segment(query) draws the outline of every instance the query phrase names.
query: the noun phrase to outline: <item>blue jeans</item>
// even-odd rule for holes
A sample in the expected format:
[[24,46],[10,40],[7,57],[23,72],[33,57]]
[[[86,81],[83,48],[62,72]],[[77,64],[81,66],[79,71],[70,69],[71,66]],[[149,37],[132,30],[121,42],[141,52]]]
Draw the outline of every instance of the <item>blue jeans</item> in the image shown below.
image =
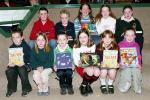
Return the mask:
[[[49,46],[53,48],[55,48],[57,43],[56,44],[56,40],[55,39],[51,39],[50,41],[49,39]],[[35,44],[35,40],[30,40],[29,43],[28,43],[31,49],[33,48]]]

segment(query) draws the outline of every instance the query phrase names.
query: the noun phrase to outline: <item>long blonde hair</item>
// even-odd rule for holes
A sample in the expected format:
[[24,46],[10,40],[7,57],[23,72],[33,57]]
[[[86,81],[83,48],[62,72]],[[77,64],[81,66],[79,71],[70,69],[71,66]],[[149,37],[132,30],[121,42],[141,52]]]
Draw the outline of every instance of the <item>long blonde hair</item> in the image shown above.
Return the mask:
[[[40,36],[41,36],[45,39],[46,43],[45,41],[44,51],[46,52],[49,52],[50,50],[49,44],[48,43],[48,39],[45,33],[39,32],[41,33],[38,33],[37,37],[36,35],[36,40],[37,42],[37,38]],[[35,53],[39,53],[39,49],[37,43],[35,43],[34,48],[34,50],[37,52]]]

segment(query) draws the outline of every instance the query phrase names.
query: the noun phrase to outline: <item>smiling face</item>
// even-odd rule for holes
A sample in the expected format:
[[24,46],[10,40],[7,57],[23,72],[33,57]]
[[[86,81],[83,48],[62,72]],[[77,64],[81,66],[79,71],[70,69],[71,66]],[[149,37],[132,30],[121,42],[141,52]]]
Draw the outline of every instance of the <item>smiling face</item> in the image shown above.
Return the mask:
[[16,32],[12,34],[12,40],[15,45],[20,45],[22,43],[23,37],[20,37],[22,36],[18,33]]
[[104,7],[103,6],[102,11],[101,13],[104,18],[107,18],[109,16],[110,12],[108,7]]
[[103,39],[102,37],[102,40],[105,46],[106,44],[106,46],[110,45],[113,40],[113,39],[109,37],[108,33]]
[[133,30],[129,30],[127,31],[126,32],[124,38],[125,38],[127,42],[133,42],[134,41],[136,36],[135,37],[135,32]]
[[40,10],[39,13],[39,17],[41,20],[42,21],[46,21],[48,17],[48,12],[45,10]]
[[69,17],[67,14],[61,14],[60,17],[62,24],[65,25],[68,23]]
[[91,11],[89,7],[87,7],[89,6],[85,4],[85,6],[84,4],[80,10],[81,13],[83,17],[84,17],[88,16]]
[[125,8],[127,9],[124,9],[123,13],[124,17],[128,20],[130,20],[130,19],[133,15],[133,11],[129,8]]
[[60,47],[63,48],[67,45],[68,41],[67,36],[64,34],[60,34],[58,37],[57,42]]
[[46,41],[42,35],[39,35],[36,40],[37,45],[39,49],[43,49],[45,47]]
[[89,40],[89,38],[87,34],[83,32],[79,35],[79,41],[81,45],[87,45]]

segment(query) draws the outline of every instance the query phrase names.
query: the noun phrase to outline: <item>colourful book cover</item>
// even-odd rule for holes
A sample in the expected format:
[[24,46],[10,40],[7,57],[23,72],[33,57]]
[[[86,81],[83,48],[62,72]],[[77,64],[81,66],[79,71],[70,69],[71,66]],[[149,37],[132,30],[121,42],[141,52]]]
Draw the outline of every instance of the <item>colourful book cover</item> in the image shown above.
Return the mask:
[[57,69],[61,69],[72,68],[73,64],[72,56],[71,53],[57,53],[56,56],[56,65]]
[[23,53],[23,48],[21,47],[19,48],[10,48],[8,49],[9,55],[9,64],[19,65],[23,65],[24,64]]
[[100,59],[99,56],[97,54],[93,53],[81,53],[80,56],[82,67],[95,66],[99,67],[100,65],[100,61],[99,63]]
[[116,50],[104,50],[103,53],[103,65],[100,67],[105,68],[118,68],[118,51]]
[[120,48],[121,61],[122,65],[125,65],[127,67],[132,67],[136,65],[138,65],[138,60],[136,48],[131,48],[133,47],[129,48]]

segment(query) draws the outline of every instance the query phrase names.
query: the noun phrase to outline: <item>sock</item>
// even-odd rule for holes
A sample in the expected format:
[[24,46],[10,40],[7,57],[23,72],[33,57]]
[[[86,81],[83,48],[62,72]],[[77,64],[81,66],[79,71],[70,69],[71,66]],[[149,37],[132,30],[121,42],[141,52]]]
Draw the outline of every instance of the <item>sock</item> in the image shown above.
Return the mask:
[[108,85],[113,85],[114,80],[109,79],[108,81]]
[[101,85],[106,85],[106,79],[104,79],[100,78]]

